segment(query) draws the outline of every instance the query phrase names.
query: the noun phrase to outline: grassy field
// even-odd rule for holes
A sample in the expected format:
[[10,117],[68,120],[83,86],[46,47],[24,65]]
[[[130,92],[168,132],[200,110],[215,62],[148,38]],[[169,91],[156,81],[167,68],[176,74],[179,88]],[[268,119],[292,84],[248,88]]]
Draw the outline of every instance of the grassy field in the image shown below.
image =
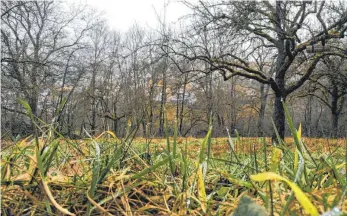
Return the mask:
[[[125,138],[118,139],[112,131],[106,131],[95,137],[90,136],[86,130],[89,139],[73,140],[65,138],[56,131],[53,124],[36,128],[33,136],[7,143],[3,143],[1,155],[1,215],[191,215],[232,215],[236,216],[269,215],[322,215],[336,216],[347,213],[347,202],[345,198],[347,191],[346,182],[347,141],[342,139],[322,139],[302,138],[300,125],[296,130],[284,104],[288,124],[293,138],[282,139],[277,145],[270,145],[270,138],[245,138],[239,137],[211,138],[212,126],[208,131],[204,139],[187,138],[177,137],[177,123],[173,126],[174,136],[168,137],[169,124],[166,120],[166,139],[134,138],[139,127],[129,124]],[[38,129],[44,135],[39,138]],[[29,116],[34,120],[28,107]]]
[[[271,146],[269,138],[211,138],[207,135],[204,139],[188,138],[150,139],[142,138],[118,140],[111,132],[106,132],[98,137],[80,140],[48,137],[37,139],[31,137],[3,145],[1,165],[2,170],[1,205],[2,215],[58,215],[63,213],[73,215],[148,215],[152,214],[163,215],[229,215],[234,212],[241,197],[247,195],[266,209],[266,214],[283,215],[301,215],[323,213],[337,206],[342,211],[347,212],[347,203],[343,197],[346,183],[345,152],[346,139],[330,139],[298,138],[302,149],[298,149],[293,138],[289,138],[276,147]],[[293,188],[283,180],[275,176],[271,177],[270,171],[295,183],[303,193],[291,195]],[[257,179],[256,174],[268,172],[267,179]],[[305,196],[307,200],[301,201],[299,196]],[[311,204],[316,210],[309,209]]]

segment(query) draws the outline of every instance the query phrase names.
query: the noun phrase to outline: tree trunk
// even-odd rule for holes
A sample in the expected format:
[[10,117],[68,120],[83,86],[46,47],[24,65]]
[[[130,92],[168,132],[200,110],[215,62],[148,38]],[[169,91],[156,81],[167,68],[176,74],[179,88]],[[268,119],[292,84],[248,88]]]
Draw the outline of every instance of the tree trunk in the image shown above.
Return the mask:
[[[282,100],[284,103],[285,99],[285,96],[283,92],[283,90],[278,90],[276,91],[275,92],[275,98],[273,112],[273,120],[275,124],[275,126],[278,132],[279,136],[282,140],[284,140],[285,134],[285,114],[284,109],[282,104]],[[276,78],[276,82],[278,86],[280,89],[284,89],[284,79],[282,78]],[[279,143],[279,139],[278,141],[277,138],[276,133],[273,133],[272,139],[273,143],[275,142]]]
[[84,125],[85,123],[83,119],[82,122],[80,126],[80,131],[79,136],[82,136],[83,132],[84,133],[83,129],[85,128]]
[[146,122],[143,118],[142,124],[143,130],[143,137],[147,137],[147,131],[146,128],[147,130],[146,126]]
[[[273,85],[272,88],[275,94],[275,99],[273,113],[273,120],[275,124],[276,129],[278,130],[279,136],[284,141],[285,133],[285,115],[282,103],[282,101],[285,101],[285,75],[286,69],[282,67],[285,63],[286,56],[287,56],[284,44],[285,42],[285,35],[283,35],[282,25],[283,19],[283,11],[281,7],[282,2],[278,1],[276,4],[276,29],[278,41],[277,42],[277,49],[278,55],[276,61],[276,76],[275,81],[276,85]],[[272,140],[273,144],[274,142],[280,143],[277,139],[276,133],[273,133]]]
[[[117,130],[118,130],[118,118],[114,118],[113,121],[113,130],[117,137],[117,134],[119,134]],[[113,104],[113,112],[116,117],[117,115],[117,105],[115,101]]]
[[[31,108],[32,112],[32,114],[36,117],[38,117],[38,104],[39,88],[37,79],[38,77],[38,67],[35,63],[34,66],[32,74],[31,80],[33,87],[32,85],[32,89],[30,92],[30,97],[28,102]],[[37,59],[38,59],[38,57],[36,58]]]
[[160,111],[159,118],[159,136],[162,137],[164,133],[164,121],[165,115],[164,111],[166,100],[166,65],[163,71],[163,78],[162,83],[163,83],[161,95]]
[[[212,84],[213,86],[212,77],[212,73],[208,73],[206,76],[206,97],[208,102],[207,107],[207,119],[209,123],[210,119],[213,115],[213,95]],[[207,64],[205,67],[207,68]]]
[[186,87],[188,79],[188,74],[185,74],[183,89],[183,93],[182,97],[181,108],[180,113],[179,128],[180,134],[184,133],[183,132],[183,126],[184,110],[185,95],[186,93]]
[[307,102],[305,112],[305,117],[304,115],[305,121],[305,127],[307,131],[307,136],[311,137],[312,118],[312,106],[313,96],[311,96],[313,95],[309,96]]
[[230,91],[230,111],[231,109],[230,116],[230,132],[233,133],[236,128],[235,129],[236,125],[237,115],[235,103],[235,91],[236,81],[233,76],[231,81],[232,85]]
[[119,120],[115,119],[113,121],[113,130],[117,136],[118,133],[119,135],[118,130],[118,121]]
[[338,132],[339,115],[340,114],[336,112],[334,112],[336,113],[332,113],[332,136],[333,138],[337,138],[339,133]]
[[338,124],[339,120],[338,103],[338,98],[339,100],[338,93],[338,88],[335,84],[335,86],[333,86],[332,95],[331,93],[332,98],[331,105],[332,123],[332,131],[331,135],[334,139],[335,138],[338,136]]
[[66,122],[67,128],[67,136],[70,137],[71,137],[72,133],[72,126],[73,120],[73,116],[70,111],[69,109],[70,107],[67,109],[67,124]]
[[222,115],[218,114],[217,113],[217,117],[218,127],[220,131],[221,134],[225,126],[224,121],[224,119]]
[[92,116],[91,123],[91,134],[93,135],[95,134],[96,124],[96,105],[95,88],[95,75],[93,71],[92,85],[91,90],[92,91],[91,94],[92,99],[91,104],[92,114],[91,118]]
[[149,134],[152,135],[153,129],[153,105],[152,98],[149,100],[151,100],[150,107],[149,123]]
[[31,109],[33,115],[36,117],[38,116],[37,110],[38,104],[38,97],[34,92],[33,94],[29,100],[28,102]]
[[260,96],[260,107],[259,111],[258,128],[258,136],[260,137],[264,136],[264,119],[265,115],[266,101],[265,84],[262,84],[261,82],[260,91],[261,95]]
[[[319,128],[320,120],[322,115],[323,109],[322,104],[319,103],[317,106],[319,106],[319,109],[320,110],[315,112],[319,113],[316,119],[314,127],[315,130],[314,135],[315,136],[317,137],[322,136],[323,133],[321,132],[319,132]],[[317,110],[318,108],[318,107],[316,108]]]

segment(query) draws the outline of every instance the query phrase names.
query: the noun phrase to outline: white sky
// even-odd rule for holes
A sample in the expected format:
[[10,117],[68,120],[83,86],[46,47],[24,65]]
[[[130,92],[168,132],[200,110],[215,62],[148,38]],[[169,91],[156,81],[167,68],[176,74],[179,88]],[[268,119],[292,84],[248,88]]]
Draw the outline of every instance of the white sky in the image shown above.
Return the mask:
[[85,0],[87,4],[100,10],[105,12],[104,16],[108,21],[111,28],[123,31],[125,31],[130,27],[136,22],[143,27],[148,27],[154,28],[159,25],[158,19],[156,13],[160,16],[163,21],[164,9],[164,3],[170,2],[169,3],[166,10],[166,19],[167,23],[171,23],[176,21],[185,14],[189,13],[189,9],[182,3],[181,3],[176,0],[110,0]]

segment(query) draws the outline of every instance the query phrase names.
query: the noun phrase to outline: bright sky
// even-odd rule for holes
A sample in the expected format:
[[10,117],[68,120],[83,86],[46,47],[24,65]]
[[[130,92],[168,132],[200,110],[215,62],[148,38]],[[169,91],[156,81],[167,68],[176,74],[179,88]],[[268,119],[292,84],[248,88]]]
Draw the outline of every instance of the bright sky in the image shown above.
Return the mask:
[[85,0],[87,4],[91,5],[101,11],[105,12],[105,17],[108,21],[111,28],[117,29],[122,31],[126,31],[130,27],[136,22],[143,27],[150,27],[155,29],[159,24],[157,15],[163,20],[164,10],[164,3],[170,2],[169,3],[166,10],[166,19],[167,23],[175,22],[179,18],[188,13],[189,13],[189,9],[182,3],[181,3],[176,0]]

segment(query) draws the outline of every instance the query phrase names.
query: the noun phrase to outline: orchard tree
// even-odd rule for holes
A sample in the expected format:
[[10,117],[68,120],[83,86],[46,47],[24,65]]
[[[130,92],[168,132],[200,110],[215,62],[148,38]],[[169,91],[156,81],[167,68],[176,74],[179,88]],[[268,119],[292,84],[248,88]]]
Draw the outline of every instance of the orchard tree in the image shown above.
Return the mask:
[[[337,49],[328,47],[329,41],[333,39],[339,39],[346,36],[347,24],[347,9],[344,2],[306,1],[299,2],[287,1],[277,1],[273,2],[265,1],[251,1],[243,2],[218,0],[220,1],[201,1],[195,4],[184,2],[194,11],[188,19],[186,30],[182,33],[171,39],[166,48],[170,56],[174,56],[187,59],[194,63],[198,69],[200,65],[208,64],[205,73],[218,72],[227,80],[235,76],[240,76],[257,81],[264,84],[270,85],[275,95],[273,111],[273,119],[282,139],[285,135],[285,116],[282,101],[286,100],[287,96],[297,90],[307,81],[314,71],[317,64],[323,58],[335,55],[345,57],[344,53]],[[251,63],[255,62],[254,55],[260,49],[264,49],[275,60],[274,75],[266,72],[259,68],[253,68]],[[207,46],[205,40],[209,41]]]

